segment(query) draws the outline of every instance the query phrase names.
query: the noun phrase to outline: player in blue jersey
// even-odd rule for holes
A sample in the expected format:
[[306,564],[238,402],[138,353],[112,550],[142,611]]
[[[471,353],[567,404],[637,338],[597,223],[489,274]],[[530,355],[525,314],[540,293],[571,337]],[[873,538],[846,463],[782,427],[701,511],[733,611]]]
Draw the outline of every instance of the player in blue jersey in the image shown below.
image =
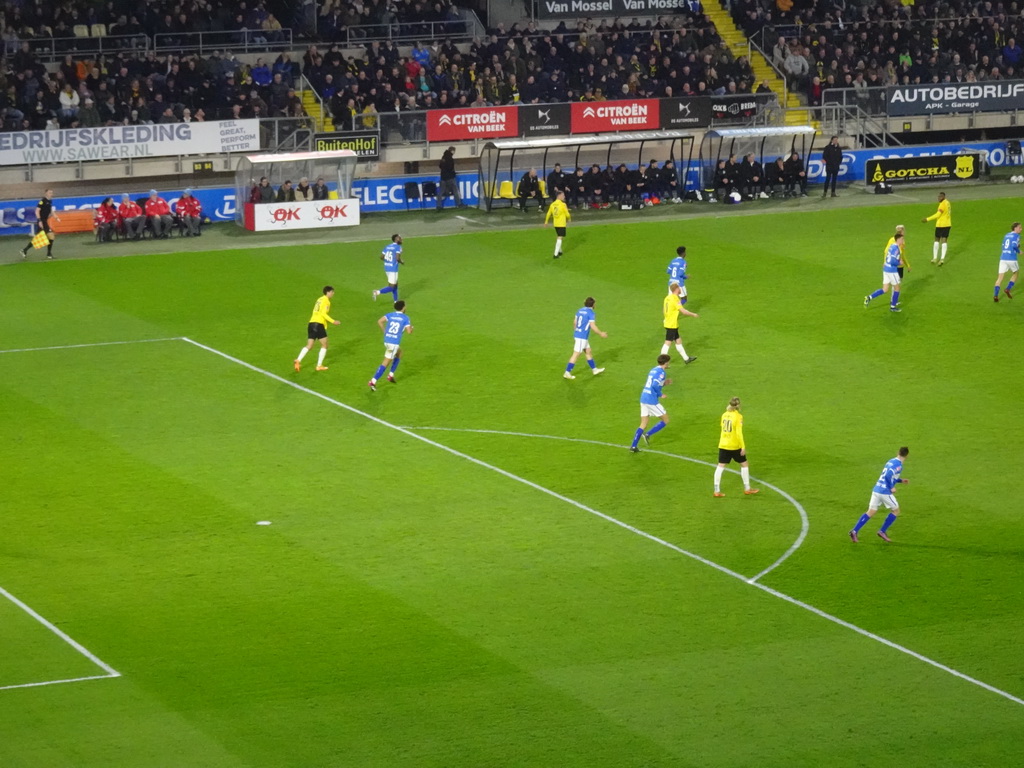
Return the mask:
[[399,265],[405,264],[401,258],[402,250],[402,239],[399,234],[395,234],[391,237],[392,242],[382,250],[380,258],[383,262],[388,286],[379,290],[373,290],[374,301],[380,295],[387,293],[393,294],[393,300],[398,302],[398,277]]
[[1011,292],[1019,275],[1019,266],[1018,262],[1020,250],[1020,237],[1023,225],[1019,222],[1014,222],[1011,227],[1011,231],[1004,236],[1003,240],[998,273],[994,289],[994,301],[998,302],[1002,282],[1005,274],[1011,273],[1010,280],[1004,292],[1007,298],[1013,299]]
[[584,306],[576,312],[573,322],[574,350],[567,364],[563,377],[571,380],[576,379],[572,372],[580,353],[584,353],[589,366],[592,370],[593,376],[602,373],[606,369],[596,367],[589,342],[589,336],[591,329],[603,338],[607,338],[607,333],[600,330],[596,325],[594,308],[595,300],[592,296],[585,299]]
[[897,232],[891,240],[891,244],[886,247],[883,262],[883,275],[882,288],[864,298],[864,307],[868,306],[872,300],[887,293],[891,284],[893,290],[891,299],[890,312],[900,312],[899,301],[901,278],[898,270],[902,267],[910,268],[903,259],[902,252],[904,237],[902,233]]
[[[629,450],[635,453],[639,452],[638,443],[642,436],[648,445],[649,438],[667,426],[669,419],[667,414],[660,402],[665,396],[662,392],[663,387],[671,384],[671,380],[666,378],[666,370],[670,362],[670,357],[666,354],[660,354],[657,359],[657,366],[651,369],[647,377],[640,399],[640,425],[635,434]],[[650,417],[661,419],[649,431],[645,432]]]
[[378,324],[384,334],[385,353],[383,361],[368,384],[371,391],[376,391],[376,385],[379,378],[384,374],[385,370],[390,362],[390,370],[387,375],[387,381],[395,383],[395,372],[399,364],[401,355],[400,344],[404,332],[413,333],[413,327],[410,320],[404,312],[406,304],[404,301],[395,301],[393,311],[379,318]]
[[687,273],[686,249],[685,246],[679,246],[676,251],[677,255],[669,264],[666,271],[669,276],[668,285],[669,292],[673,284],[679,284],[681,289],[680,296],[680,303],[683,304],[687,303],[687,293],[685,282],[689,277]]
[[901,512],[894,494],[896,485],[909,483],[909,481],[900,477],[903,466],[909,453],[909,448],[904,446],[899,449],[897,456],[887,461],[878,480],[873,488],[867,512],[861,516],[853,529],[849,531],[849,535],[854,544],[859,541],[858,534],[861,529],[874,515],[880,505],[885,507],[890,511],[877,535],[886,542],[891,542],[886,532]]

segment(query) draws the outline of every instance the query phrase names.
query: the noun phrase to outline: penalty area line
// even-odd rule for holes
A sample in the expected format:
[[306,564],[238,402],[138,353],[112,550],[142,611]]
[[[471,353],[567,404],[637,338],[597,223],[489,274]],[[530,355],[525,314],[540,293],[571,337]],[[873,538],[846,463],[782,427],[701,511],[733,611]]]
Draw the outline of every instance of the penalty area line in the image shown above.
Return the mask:
[[170,337],[165,338],[130,340],[87,343],[14,349],[0,349],[0,354],[61,350],[88,348],[161,342],[176,341],[182,340],[182,337]]
[[209,346],[183,336],[181,340],[247,369],[371,421],[460,458],[545,494],[703,564],[788,603],[904,654],[957,678],[1023,706],[1024,700],[1020,698],[857,626],[801,601],[757,582],[753,582],[746,576],[682,548],[575,500],[494,465],[418,434],[409,428],[396,425],[352,406]]
[[0,686],[0,691],[27,688],[32,688],[71,683],[120,677],[120,674],[106,674],[102,675],[98,675],[56,680],[20,684],[12,685]]

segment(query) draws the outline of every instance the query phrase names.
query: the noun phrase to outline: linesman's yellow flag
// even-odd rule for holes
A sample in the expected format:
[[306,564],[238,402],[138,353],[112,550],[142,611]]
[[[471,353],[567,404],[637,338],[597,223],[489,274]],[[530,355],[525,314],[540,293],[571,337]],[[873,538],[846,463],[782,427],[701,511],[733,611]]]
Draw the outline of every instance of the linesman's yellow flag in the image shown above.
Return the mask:
[[49,245],[51,241],[47,233],[43,231],[41,231],[32,238],[31,242],[34,249],[40,249]]

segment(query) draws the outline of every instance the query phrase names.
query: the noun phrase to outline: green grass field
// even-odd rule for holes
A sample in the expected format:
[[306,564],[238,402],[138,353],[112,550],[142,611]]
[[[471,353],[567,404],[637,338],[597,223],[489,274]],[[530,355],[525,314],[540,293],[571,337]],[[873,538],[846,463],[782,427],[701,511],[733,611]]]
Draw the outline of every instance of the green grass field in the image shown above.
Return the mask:
[[[82,646],[83,654],[10,600],[0,599],[0,759],[2,768],[484,766],[1006,766],[1020,764],[1024,719],[1023,532],[1019,488],[1024,425],[1017,403],[1024,298],[991,302],[1000,238],[1024,214],[1019,197],[954,196],[954,227],[947,267],[929,265],[933,190],[878,204],[862,195],[831,211],[806,201],[798,214],[769,204],[707,218],[682,205],[642,221],[586,212],[571,230],[564,259],[551,259],[552,234],[509,212],[448,232],[434,215],[371,220],[372,241],[318,244],[314,238],[261,238],[226,229],[198,240],[145,245],[131,258],[78,258],[0,269],[0,351],[0,371],[2,453],[0,587]],[[690,249],[690,309],[681,332],[695,365],[673,361],[666,405],[673,421],[640,456],[625,451],[637,423],[639,390],[659,350],[664,268],[679,243]],[[383,351],[370,292],[384,281],[377,254],[394,226],[406,239],[401,288],[414,324],[396,385],[365,386]],[[742,396],[751,467],[763,493],[745,498],[737,475],[726,475],[724,500],[711,497],[719,415],[732,395]],[[854,546],[845,534],[863,511],[881,466],[903,443],[911,447],[891,546],[875,538],[879,515]],[[880,284],[881,247],[897,222],[907,224],[909,272],[900,315],[861,299]],[[292,371],[313,302],[326,282],[336,286],[328,372]],[[563,381],[573,313],[590,294],[608,339],[592,340],[603,375]],[[56,249],[60,256],[100,256],[132,250],[69,239]]]

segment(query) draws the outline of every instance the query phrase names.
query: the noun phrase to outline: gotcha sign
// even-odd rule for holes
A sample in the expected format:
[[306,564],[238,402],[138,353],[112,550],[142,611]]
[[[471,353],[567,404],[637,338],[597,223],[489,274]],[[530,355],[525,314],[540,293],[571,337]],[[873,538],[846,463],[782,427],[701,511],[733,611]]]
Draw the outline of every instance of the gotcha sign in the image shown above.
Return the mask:
[[575,102],[571,104],[571,130],[572,134],[644,130],[657,130],[660,126],[659,99],[641,99],[610,102]]
[[434,110],[427,113],[427,142],[439,142],[480,138],[500,138],[518,136],[518,107],[514,106],[501,107]]
[[291,203],[246,204],[244,210],[244,227],[251,231],[275,231],[355,226],[360,223],[360,205],[358,199],[338,199],[322,201],[307,201]]
[[86,128],[0,133],[0,166],[10,166],[130,158],[254,151],[259,149],[259,120],[254,119],[146,125],[128,125]]
[[1024,101],[1024,81],[1001,81],[989,83],[934,84],[890,86],[887,91],[887,111],[890,116],[906,116],[966,112],[1010,111],[1020,109]]
[[865,179],[869,185],[882,182],[901,184],[939,181],[944,182],[973,180],[979,178],[981,162],[981,154],[965,153],[954,155],[943,155],[927,157],[911,157],[872,159],[867,161]]

